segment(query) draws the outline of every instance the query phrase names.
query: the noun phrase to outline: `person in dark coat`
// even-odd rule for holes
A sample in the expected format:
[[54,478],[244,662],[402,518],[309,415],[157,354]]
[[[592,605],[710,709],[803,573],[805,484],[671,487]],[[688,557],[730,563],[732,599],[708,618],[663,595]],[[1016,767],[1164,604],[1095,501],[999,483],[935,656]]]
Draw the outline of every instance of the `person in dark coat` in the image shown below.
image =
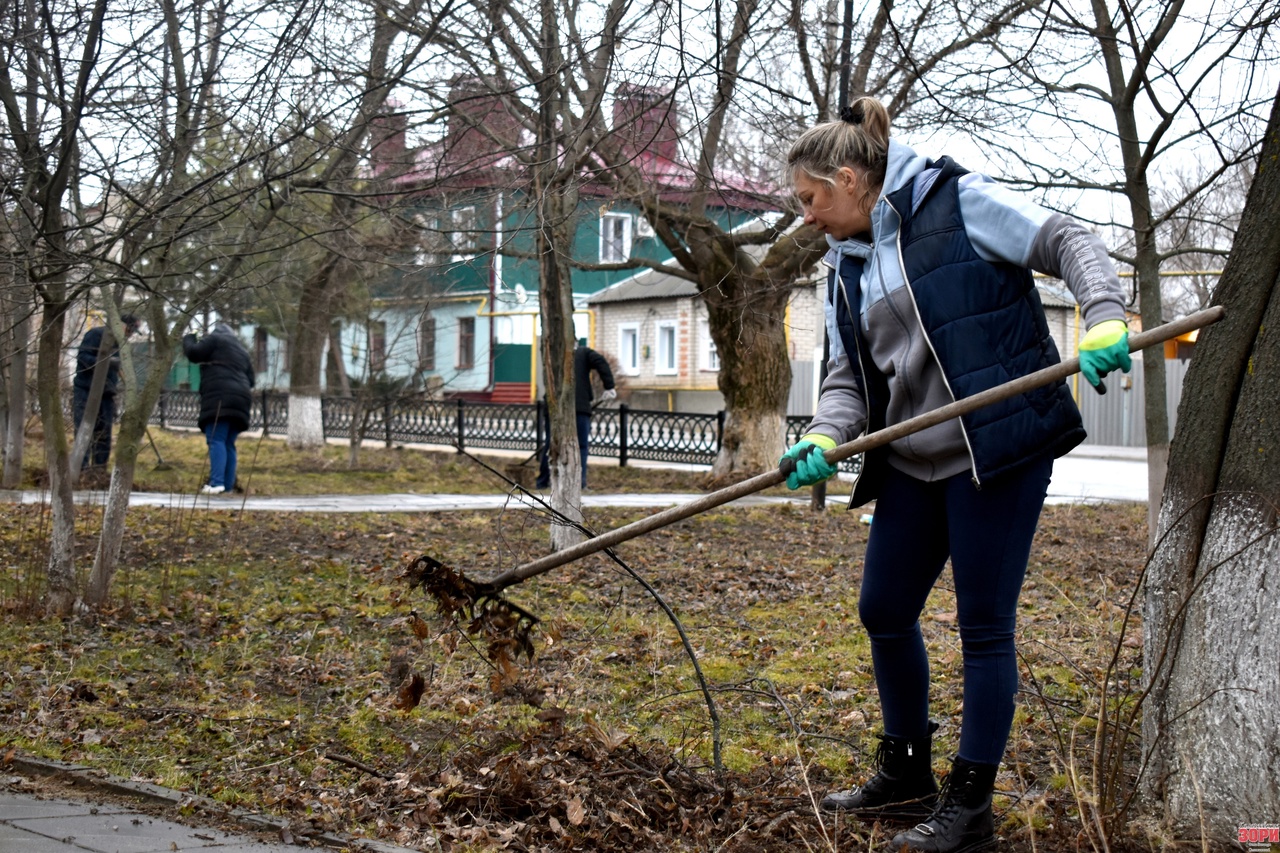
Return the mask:
[[[107,329],[103,326],[94,326],[85,333],[78,348],[76,370],[73,381],[73,421],[77,434],[83,420],[96,368],[100,361],[107,361],[107,374],[94,424],[93,438],[82,462],[82,469],[106,466],[111,448],[111,431],[116,412],[115,397],[119,387],[120,360],[117,347],[113,342],[104,348],[103,344]],[[125,329],[126,339],[138,329],[138,320],[132,315],[126,314],[120,317]]]
[[[601,400],[606,401],[616,398],[615,380],[607,360],[598,352],[586,346],[585,340],[581,340],[574,353],[574,367],[576,422],[581,462],[581,488],[587,489],[587,461],[589,453],[589,440],[593,395],[590,374],[594,370],[599,376],[604,388]],[[550,486],[550,474],[547,448],[546,444],[541,449],[539,474],[535,485],[542,490]],[[549,422],[545,431],[549,438]]]
[[247,349],[226,323],[218,322],[210,333],[200,340],[193,333],[183,336],[183,349],[188,360],[200,366],[200,410],[198,425],[205,434],[209,450],[210,474],[208,481],[200,490],[205,494],[219,494],[232,491],[236,484],[236,438],[249,426],[255,374]]

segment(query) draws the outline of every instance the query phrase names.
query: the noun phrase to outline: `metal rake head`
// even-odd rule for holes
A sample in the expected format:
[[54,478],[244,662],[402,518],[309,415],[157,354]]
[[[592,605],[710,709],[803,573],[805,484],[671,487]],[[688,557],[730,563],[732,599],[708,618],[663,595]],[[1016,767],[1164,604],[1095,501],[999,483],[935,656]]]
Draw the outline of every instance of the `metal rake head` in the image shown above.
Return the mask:
[[532,614],[504,598],[489,585],[472,581],[459,572],[426,555],[420,555],[406,566],[403,575],[411,589],[419,587],[434,603],[438,612],[454,624],[461,624],[465,618],[465,632],[485,638],[489,658],[503,668],[513,665],[521,653],[532,661],[533,654],[532,629],[540,620]]

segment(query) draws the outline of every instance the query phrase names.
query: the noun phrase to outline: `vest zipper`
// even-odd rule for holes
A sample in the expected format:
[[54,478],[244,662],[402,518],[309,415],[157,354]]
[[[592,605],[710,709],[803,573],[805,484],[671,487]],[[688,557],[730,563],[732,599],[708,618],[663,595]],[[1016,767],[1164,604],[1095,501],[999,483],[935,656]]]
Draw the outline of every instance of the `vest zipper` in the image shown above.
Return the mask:
[[[855,330],[854,346],[859,368],[859,372],[863,382],[864,404],[868,410],[868,423],[870,412],[869,400],[865,399],[868,393],[869,387],[856,332]],[[835,278],[839,288],[839,295],[842,295],[846,303],[846,308],[851,318],[851,322],[856,324],[861,322],[860,317],[853,314],[852,305],[847,293],[847,287],[840,270],[835,269]],[[849,501],[849,508],[852,509],[855,494],[866,467],[864,453],[864,460],[852,485]],[[838,318],[838,306],[833,304],[833,308]],[[864,435],[867,428],[864,427]]]
[[[902,251],[901,238],[903,218],[901,214],[886,196],[883,202],[900,218],[895,234],[895,248],[900,268],[916,319],[927,346],[938,367],[945,386],[954,403],[956,396],[941,365],[941,361],[934,347],[921,317],[911,281],[907,275]],[[967,431],[962,419],[959,419],[959,423],[971,464],[971,480],[976,490],[981,490],[982,484],[977,472],[976,460]]]

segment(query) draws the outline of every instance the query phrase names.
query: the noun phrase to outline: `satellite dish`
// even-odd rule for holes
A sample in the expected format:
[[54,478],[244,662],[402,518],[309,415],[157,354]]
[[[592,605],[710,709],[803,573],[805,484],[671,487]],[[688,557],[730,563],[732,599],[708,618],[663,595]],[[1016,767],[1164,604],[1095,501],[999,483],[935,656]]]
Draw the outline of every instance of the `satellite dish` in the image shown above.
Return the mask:
[[528,295],[524,286],[518,283],[514,289],[500,284],[495,296],[496,301],[509,305],[521,305],[527,302]]

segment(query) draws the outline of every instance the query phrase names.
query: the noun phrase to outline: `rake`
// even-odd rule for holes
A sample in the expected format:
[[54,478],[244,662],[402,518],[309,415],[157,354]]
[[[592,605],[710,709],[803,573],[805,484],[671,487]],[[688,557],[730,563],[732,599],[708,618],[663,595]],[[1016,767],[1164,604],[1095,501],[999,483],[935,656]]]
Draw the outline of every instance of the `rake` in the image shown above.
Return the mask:
[[[413,561],[404,572],[411,587],[421,586],[444,616],[455,620],[464,615],[469,619],[468,632],[481,634],[490,640],[490,656],[503,655],[502,648],[533,654],[529,632],[537,617],[502,598],[501,593],[511,586],[577,560],[735,500],[783,483],[789,473],[780,467],[607,532],[483,580],[474,580],[424,554]],[[1073,358],[835,447],[824,454],[827,461],[833,464],[983,407],[1069,377],[1079,371],[1079,359]],[[1226,312],[1219,305],[1129,337],[1129,346],[1132,353],[1220,321]]]

